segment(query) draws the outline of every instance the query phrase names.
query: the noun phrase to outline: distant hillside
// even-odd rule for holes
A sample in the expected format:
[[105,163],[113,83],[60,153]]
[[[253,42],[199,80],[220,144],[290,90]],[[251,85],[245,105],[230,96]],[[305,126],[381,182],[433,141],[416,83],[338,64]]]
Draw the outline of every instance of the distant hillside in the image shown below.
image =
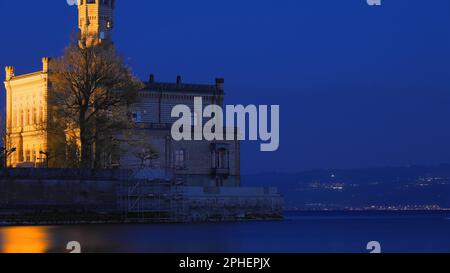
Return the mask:
[[395,208],[423,209],[444,208],[450,208],[450,163],[436,166],[417,166],[346,170],[320,170],[303,172],[291,174],[264,173],[260,174],[243,176],[242,183],[247,186],[276,186],[285,197],[287,209],[334,209],[367,208],[373,206],[378,209]]

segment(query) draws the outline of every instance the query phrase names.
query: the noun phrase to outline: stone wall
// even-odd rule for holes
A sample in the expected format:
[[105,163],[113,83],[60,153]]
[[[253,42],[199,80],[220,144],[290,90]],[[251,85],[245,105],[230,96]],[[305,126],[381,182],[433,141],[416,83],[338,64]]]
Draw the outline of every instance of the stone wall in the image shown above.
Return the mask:
[[98,221],[103,222],[119,220],[120,214],[117,204],[117,188],[122,179],[126,179],[130,173],[125,171],[86,171],[67,169],[0,169],[0,221],[12,223],[55,223],[88,222]]
[[126,170],[83,170],[61,169],[0,169],[0,224],[57,224],[80,223],[170,222],[215,221],[226,221],[252,219],[282,219],[283,199],[274,188],[266,188],[186,186],[168,177],[158,176],[144,178],[132,171]]
[[276,188],[250,187],[189,187],[184,189],[186,201],[186,208],[189,212],[188,217],[188,221],[192,222],[199,221],[222,221],[245,220],[282,219],[284,204],[283,199]]

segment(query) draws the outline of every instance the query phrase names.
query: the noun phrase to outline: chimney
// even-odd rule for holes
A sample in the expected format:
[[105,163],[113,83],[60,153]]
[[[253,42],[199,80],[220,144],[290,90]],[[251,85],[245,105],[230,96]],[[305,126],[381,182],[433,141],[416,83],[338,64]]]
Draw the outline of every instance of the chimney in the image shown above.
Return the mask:
[[178,75],[177,78],[176,83],[177,85],[181,85],[182,84],[182,80],[181,76]]
[[15,74],[14,70],[15,70],[13,66],[7,66],[5,67],[6,77],[6,81],[7,81],[11,80],[14,76],[14,72]]
[[155,78],[154,74],[150,74],[149,79],[149,83],[155,83]]
[[221,91],[225,90],[224,89],[224,78],[216,78],[216,88]]
[[43,73],[48,73],[49,69],[49,64],[50,58],[46,57],[43,57],[42,60],[43,69],[42,70]]

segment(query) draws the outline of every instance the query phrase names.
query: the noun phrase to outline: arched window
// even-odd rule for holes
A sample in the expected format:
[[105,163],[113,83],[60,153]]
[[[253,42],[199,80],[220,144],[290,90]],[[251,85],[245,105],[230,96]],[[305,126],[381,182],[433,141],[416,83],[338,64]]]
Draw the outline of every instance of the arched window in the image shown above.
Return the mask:
[[33,124],[37,125],[38,123],[38,116],[37,109],[35,106],[33,109]]

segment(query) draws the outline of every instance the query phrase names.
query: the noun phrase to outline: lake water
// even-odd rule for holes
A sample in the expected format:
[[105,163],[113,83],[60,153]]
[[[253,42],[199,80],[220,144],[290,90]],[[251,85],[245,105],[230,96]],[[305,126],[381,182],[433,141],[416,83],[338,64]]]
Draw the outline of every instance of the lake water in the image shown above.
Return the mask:
[[212,252],[217,253],[230,252],[234,253],[251,252],[288,253],[309,252],[367,252],[366,247],[369,241],[379,241],[383,252],[450,252],[450,212],[415,212],[401,213],[371,212],[345,213],[339,212],[319,213],[286,213],[285,221],[225,223],[185,224],[105,225],[14,227],[0,227],[0,252],[67,252],[66,246],[69,241],[79,241],[83,252],[134,252],[157,253]]

